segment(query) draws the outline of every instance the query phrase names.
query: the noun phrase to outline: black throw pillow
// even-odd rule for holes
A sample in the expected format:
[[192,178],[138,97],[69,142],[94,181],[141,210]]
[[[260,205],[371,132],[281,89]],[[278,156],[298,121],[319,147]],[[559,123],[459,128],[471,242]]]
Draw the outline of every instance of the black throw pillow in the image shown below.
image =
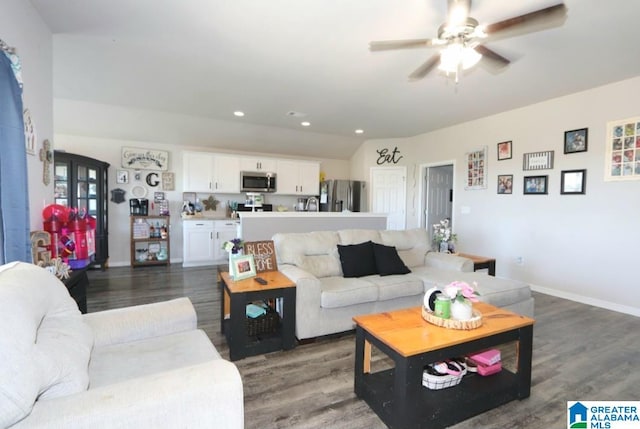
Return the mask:
[[407,267],[399,256],[395,247],[382,245],[381,244],[373,243],[373,247],[376,266],[380,275],[384,276],[396,274],[407,274],[412,271]]
[[342,267],[343,274],[345,278],[360,277],[370,275],[377,274],[377,270],[375,262],[375,258],[373,248],[373,244],[370,240],[359,244],[349,245],[337,245]]

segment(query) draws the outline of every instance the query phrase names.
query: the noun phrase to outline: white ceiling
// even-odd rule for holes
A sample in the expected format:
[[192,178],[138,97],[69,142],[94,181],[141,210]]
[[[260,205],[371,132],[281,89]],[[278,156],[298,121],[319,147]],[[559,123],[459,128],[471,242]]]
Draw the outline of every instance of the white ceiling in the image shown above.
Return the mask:
[[[364,139],[410,136],[609,83],[640,75],[640,2],[628,0],[565,0],[569,15],[562,25],[541,31],[488,42],[486,46],[513,61],[511,65],[499,73],[481,65],[462,76],[459,85],[435,71],[419,82],[408,82],[407,76],[434,52],[432,48],[370,53],[367,42],[375,40],[435,37],[439,25],[446,19],[446,0],[45,0],[30,0],[54,34],[54,94],[56,98],[126,106],[286,129],[282,134],[292,136],[291,131],[338,136],[339,146],[309,149],[310,156],[332,152],[330,157],[347,159]],[[475,0],[470,14],[482,23],[491,23],[558,3],[553,0]],[[308,114],[304,119],[286,115],[291,110]],[[247,112],[241,120],[233,116],[234,109]],[[299,121],[308,119],[313,125],[302,129]],[[359,137],[353,133],[358,127],[366,131]]]

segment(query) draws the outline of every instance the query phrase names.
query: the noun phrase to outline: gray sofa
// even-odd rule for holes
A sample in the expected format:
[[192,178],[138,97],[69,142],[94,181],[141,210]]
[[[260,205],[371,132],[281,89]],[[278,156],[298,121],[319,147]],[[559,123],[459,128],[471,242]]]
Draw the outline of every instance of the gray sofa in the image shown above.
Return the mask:
[[[304,233],[280,233],[273,236],[278,262],[278,268],[296,284],[296,335],[299,340],[351,330],[354,326],[352,317],[356,315],[388,311],[422,304],[425,292],[433,287],[441,287],[453,281],[476,282],[482,301],[528,316],[533,316],[534,302],[529,286],[521,282],[493,277],[481,272],[474,272],[472,260],[458,256],[430,251],[430,244],[427,231],[422,229],[399,230],[355,230],[323,231]],[[343,274],[338,245],[352,245],[368,241],[395,247],[400,258],[412,272],[407,274],[373,275],[346,279]]]
[[27,263],[10,263],[0,267],[0,402],[0,428],[178,428],[242,428],[244,424],[243,389],[241,378],[235,365],[222,359],[204,332],[196,328],[196,313],[188,298],[82,315],[64,285],[45,269]]

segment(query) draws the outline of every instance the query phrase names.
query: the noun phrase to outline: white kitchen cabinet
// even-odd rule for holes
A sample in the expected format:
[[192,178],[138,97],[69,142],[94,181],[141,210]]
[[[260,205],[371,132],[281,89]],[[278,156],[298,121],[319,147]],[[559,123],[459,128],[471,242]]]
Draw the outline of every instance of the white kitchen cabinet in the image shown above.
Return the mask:
[[218,154],[203,152],[183,152],[183,165],[184,191],[189,192],[207,192],[236,193],[240,193],[240,159],[238,156],[223,154]]
[[240,193],[240,159],[238,156],[214,154],[213,187],[212,191],[224,193]]
[[319,192],[319,172],[320,168],[319,163],[307,161],[289,160],[278,160],[277,167],[277,194],[288,195],[317,195]]
[[214,248],[214,260],[218,262],[223,262],[228,260],[228,253],[222,248],[224,243],[237,237],[239,221],[227,220],[216,220],[214,223],[214,239],[215,243]]
[[183,266],[188,267],[197,266],[214,265],[215,261],[215,232],[214,221],[208,220],[189,220],[183,222]]
[[275,158],[253,157],[240,157],[240,171],[261,172],[276,172],[277,168],[277,161]]

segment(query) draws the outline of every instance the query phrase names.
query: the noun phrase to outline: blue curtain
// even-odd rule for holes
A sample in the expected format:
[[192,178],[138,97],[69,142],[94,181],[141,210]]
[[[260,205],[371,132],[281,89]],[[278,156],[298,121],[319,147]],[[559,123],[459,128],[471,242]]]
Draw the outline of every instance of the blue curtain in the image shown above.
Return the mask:
[[0,51],[0,263],[4,263],[17,260],[31,262],[29,213],[28,184],[25,139],[23,125],[23,107],[21,95],[22,91],[14,74],[11,62],[4,52]]

